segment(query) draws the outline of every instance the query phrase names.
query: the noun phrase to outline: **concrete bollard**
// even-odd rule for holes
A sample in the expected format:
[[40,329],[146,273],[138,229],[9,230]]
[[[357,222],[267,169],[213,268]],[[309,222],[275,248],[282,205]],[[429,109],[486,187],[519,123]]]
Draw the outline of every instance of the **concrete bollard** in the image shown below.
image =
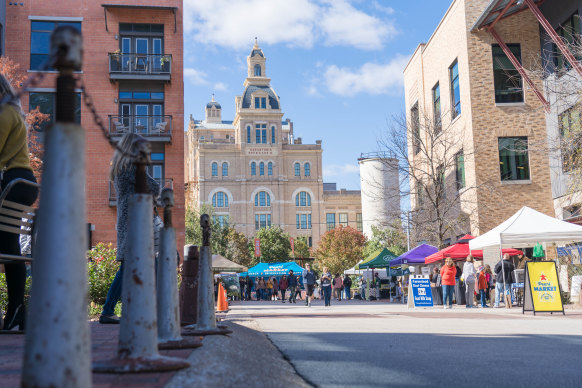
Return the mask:
[[174,204],[174,198],[172,189],[164,189],[162,192],[162,201],[164,205],[164,227],[161,232],[161,247],[158,259],[157,284],[157,300],[158,304],[157,308],[158,328],[158,345],[159,349],[177,349],[196,348],[203,345],[198,338],[185,338],[181,337],[181,328],[179,318],[176,261],[176,237],[175,230],[172,226],[171,211]]
[[182,270],[182,279],[180,291],[180,302],[181,326],[192,325],[196,323],[198,296],[198,282],[199,254],[198,247],[194,245],[188,245],[184,247],[184,260]]
[[203,246],[201,247],[199,269],[197,317],[197,321],[195,325],[185,326],[182,335],[202,335],[227,334],[233,332],[222,326],[217,326],[216,319],[214,301],[213,272],[212,274],[212,256],[210,246],[210,222],[208,214],[203,214],[200,222],[203,229]]
[[[82,43],[80,33],[69,27],[58,27],[51,37],[51,48],[55,65],[60,72],[57,82],[57,107],[56,124],[46,131],[44,161],[38,218],[37,253],[34,264],[34,273],[42,276],[35,276],[32,287],[27,323],[21,387],[91,387],[91,353],[89,327],[87,317],[87,292],[86,241],[85,134],[82,128],[74,123],[74,93],[75,83],[72,72],[81,68]],[[73,101],[69,107],[62,102]],[[59,54],[53,53],[57,49],[61,50]]]

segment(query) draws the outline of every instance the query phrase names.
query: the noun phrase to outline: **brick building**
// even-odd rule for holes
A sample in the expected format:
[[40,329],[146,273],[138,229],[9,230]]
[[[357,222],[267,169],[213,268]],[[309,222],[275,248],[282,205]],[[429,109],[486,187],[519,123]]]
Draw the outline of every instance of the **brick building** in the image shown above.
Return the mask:
[[[121,0],[111,4],[89,1],[64,0],[57,2],[31,0],[24,2],[11,2],[6,6],[5,55],[17,62],[31,75],[41,71],[46,72],[44,80],[22,98],[24,109],[39,107],[42,112],[53,115],[55,102],[55,72],[44,68],[48,56],[50,32],[59,25],[67,24],[79,29],[84,37],[84,56],[83,71],[77,74],[83,81],[105,123],[106,129],[117,140],[126,132],[132,131],[147,137],[153,143],[151,174],[165,186],[173,186],[176,202],[173,219],[177,231],[178,247],[184,244],[184,215],[183,58],[182,0],[161,0],[153,1]],[[79,88],[78,117],[86,132],[87,172],[87,213],[91,231],[91,244],[116,241],[116,196],[108,179],[110,161],[113,151],[95,123],[89,111],[81,102],[81,91]]]

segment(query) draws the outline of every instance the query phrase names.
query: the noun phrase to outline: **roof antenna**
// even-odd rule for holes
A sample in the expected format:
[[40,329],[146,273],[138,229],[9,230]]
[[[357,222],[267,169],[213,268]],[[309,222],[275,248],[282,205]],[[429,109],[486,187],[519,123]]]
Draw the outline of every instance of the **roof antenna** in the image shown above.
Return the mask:
[[255,47],[258,47],[258,39],[259,38],[255,37]]

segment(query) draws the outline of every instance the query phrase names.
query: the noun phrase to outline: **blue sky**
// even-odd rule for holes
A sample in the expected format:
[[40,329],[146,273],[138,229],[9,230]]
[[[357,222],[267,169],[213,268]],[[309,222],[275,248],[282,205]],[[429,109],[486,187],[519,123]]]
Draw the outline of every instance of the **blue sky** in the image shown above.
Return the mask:
[[243,93],[243,83],[246,76],[246,59],[257,36],[267,59],[267,76],[271,78],[271,85],[280,97],[284,117],[293,120],[295,137],[302,137],[304,143],[314,143],[317,138],[323,141],[323,169],[325,182],[337,182],[338,188],[359,189],[359,172],[357,160],[361,152],[378,151],[377,140],[385,129],[391,116],[402,114],[404,107],[402,71],[408,59],[420,42],[427,42],[452,0],[375,1],[370,0],[184,0],[184,62],[185,116],[193,115],[195,119],[203,119],[205,106],[213,92],[222,106],[223,120],[233,120],[235,111],[234,97]]

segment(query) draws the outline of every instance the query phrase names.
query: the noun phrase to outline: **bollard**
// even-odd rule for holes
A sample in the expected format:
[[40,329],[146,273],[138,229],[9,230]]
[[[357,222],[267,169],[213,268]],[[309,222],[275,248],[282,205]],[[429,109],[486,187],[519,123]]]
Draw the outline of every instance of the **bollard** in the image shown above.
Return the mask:
[[157,325],[153,236],[153,221],[152,217],[153,199],[151,194],[147,194],[145,167],[149,159],[151,148],[149,143],[145,142],[140,145],[140,153],[136,166],[136,193],[129,199],[128,224],[128,245],[124,265],[122,294],[123,312],[121,319],[120,326],[117,358],[94,364],[93,371],[99,373],[130,373],[164,371],[171,371],[184,368],[190,365],[187,361],[159,355],[158,350]]
[[182,270],[182,280],[180,290],[180,304],[181,326],[191,325],[196,323],[198,292],[198,276],[199,256],[198,247],[194,245],[188,245],[184,247],[184,260]]
[[171,210],[174,204],[174,198],[172,189],[164,189],[162,192],[162,201],[164,205],[164,227],[161,232],[161,247],[158,260],[157,283],[156,281],[158,307],[157,311],[158,327],[158,349],[179,349],[196,348],[202,346],[201,340],[194,338],[185,338],[181,337],[181,328],[179,318],[176,261],[176,237],[175,230],[172,226]]
[[210,220],[208,214],[203,214],[200,221],[201,226],[203,230],[203,245],[200,252],[198,288],[197,323],[194,325],[185,326],[182,335],[202,335],[227,334],[233,332],[223,326],[217,326],[216,319],[214,301],[213,276],[212,269],[212,256],[210,246]]
[[71,27],[58,27],[51,36],[51,53],[53,66],[59,70],[56,95],[56,124],[47,130],[45,137],[44,170],[42,176],[40,204],[38,214],[37,254],[34,264],[34,273],[41,275],[35,277],[32,287],[27,323],[21,387],[91,387],[91,367],[90,338],[87,314],[88,298],[86,252],[85,134],[82,128],[74,122],[75,100],[74,96],[75,84],[72,71],[82,69],[82,41],[80,33]]

